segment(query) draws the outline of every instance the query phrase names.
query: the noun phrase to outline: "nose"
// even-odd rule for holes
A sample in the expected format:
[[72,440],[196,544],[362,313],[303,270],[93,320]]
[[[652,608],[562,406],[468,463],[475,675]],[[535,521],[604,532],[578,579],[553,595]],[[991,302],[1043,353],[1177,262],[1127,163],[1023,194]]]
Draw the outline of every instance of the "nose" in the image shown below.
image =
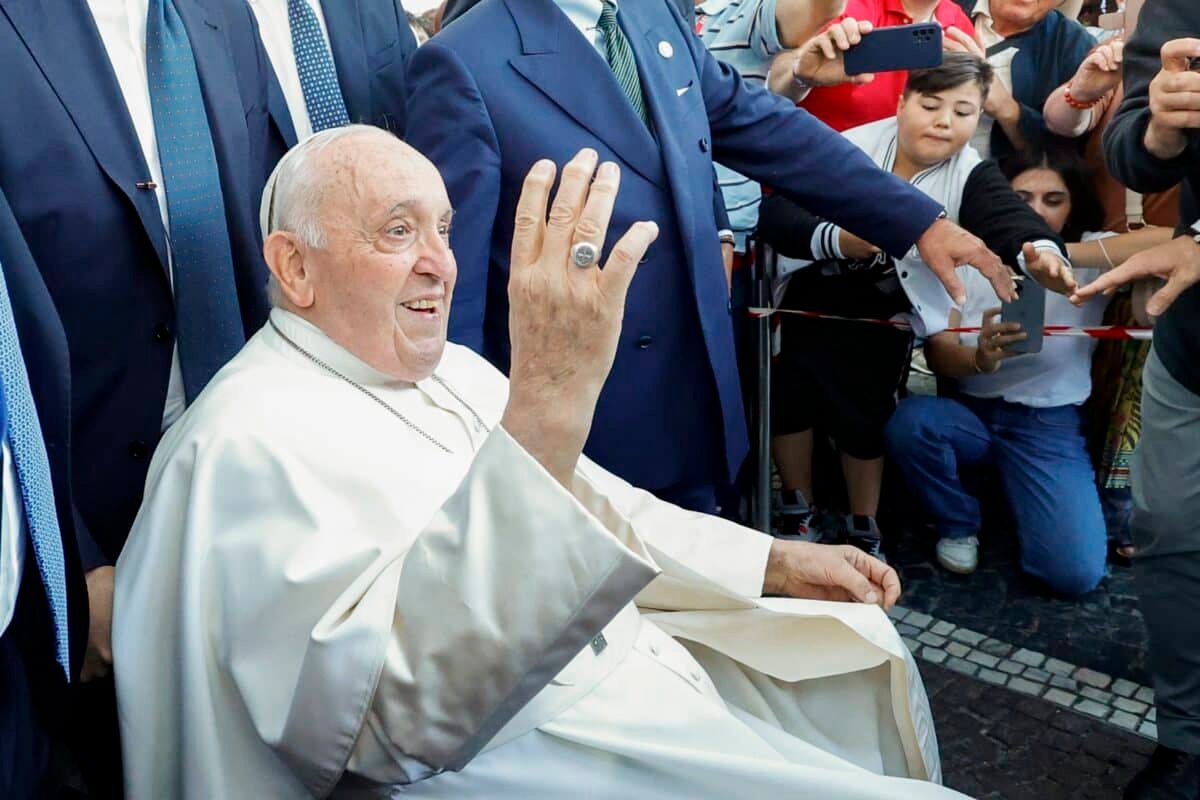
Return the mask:
[[443,281],[449,280],[456,273],[456,263],[448,241],[435,232],[422,236],[419,246],[421,249],[414,267],[414,271],[433,276]]

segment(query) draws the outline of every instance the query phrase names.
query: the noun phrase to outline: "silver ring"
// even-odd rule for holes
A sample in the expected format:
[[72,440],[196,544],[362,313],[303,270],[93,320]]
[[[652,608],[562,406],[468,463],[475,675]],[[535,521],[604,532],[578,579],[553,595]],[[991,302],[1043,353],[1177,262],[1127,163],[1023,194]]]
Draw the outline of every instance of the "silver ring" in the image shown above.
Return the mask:
[[594,244],[587,242],[580,242],[575,244],[571,247],[570,254],[572,262],[578,267],[583,268],[587,268],[596,263],[599,255],[599,250]]

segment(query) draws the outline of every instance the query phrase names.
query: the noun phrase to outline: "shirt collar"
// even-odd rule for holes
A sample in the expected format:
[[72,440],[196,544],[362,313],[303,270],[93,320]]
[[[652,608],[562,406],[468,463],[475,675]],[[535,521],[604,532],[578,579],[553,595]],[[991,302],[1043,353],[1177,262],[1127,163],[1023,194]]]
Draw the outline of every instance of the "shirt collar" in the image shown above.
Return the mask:
[[[554,0],[555,3],[567,17],[578,24],[579,21],[587,21],[588,26],[595,26],[598,22],[603,9],[603,4],[601,0]],[[619,9],[619,0],[612,0],[613,4]]]
[[[288,340],[345,377],[359,384],[397,389],[412,387],[413,383],[400,380],[369,365],[334,341],[319,327],[296,314],[280,308],[274,308],[270,314],[270,320]],[[299,353],[284,340],[278,343],[284,351],[295,355],[305,361],[311,363],[310,359]],[[268,325],[269,334],[274,338],[280,335]],[[314,365],[318,369],[322,368],[318,365]]]
[[984,17],[991,21],[990,6],[990,0],[977,0],[977,1],[971,13],[972,19],[979,17]]

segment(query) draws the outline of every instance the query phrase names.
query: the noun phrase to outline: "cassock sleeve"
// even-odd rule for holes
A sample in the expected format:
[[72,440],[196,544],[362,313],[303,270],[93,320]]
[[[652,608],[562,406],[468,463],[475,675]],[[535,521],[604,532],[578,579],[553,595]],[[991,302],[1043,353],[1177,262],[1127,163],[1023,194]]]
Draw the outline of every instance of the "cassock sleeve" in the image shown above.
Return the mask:
[[289,462],[276,451],[242,442],[223,448],[227,455],[201,470],[237,490],[220,499],[222,526],[207,558],[218,581],[212,602],[221,606],[216,625],[219,657],[241,696],[258,735],[273,748],[316,796],[326,796],[348,768],[371,780],[400,783],[463,766],[657,574],[655,568],[626,548],[500,427],[488,436],[459,487],[415,536],[403,524],[373,510],[388,504],[380,495],[404,491],[403,485],[360,488],[324,465]]

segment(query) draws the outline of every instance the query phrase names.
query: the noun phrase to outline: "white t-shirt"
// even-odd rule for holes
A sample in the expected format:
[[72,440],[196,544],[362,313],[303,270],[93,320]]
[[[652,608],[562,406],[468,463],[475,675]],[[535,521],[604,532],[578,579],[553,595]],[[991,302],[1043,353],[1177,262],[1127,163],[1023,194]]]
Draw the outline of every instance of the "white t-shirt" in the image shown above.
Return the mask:
[[[1006,359],[996,373],[974,375],[958,381],[962,393],[981,398],[1002,398],[1007,401],[1037,408],[1083,404],[1091,394],[1091,360],[1098,340],[1089,337],[1045,337],[1042,352]],[[1045,324],[1090,327],[1101,324],[1108,297],[1099,296],[1080,307],[1073,306],[1065,296],[1047,290]],[[968,299],[963,309],[962,327],[979,326],[986,310],[1000,306],[999,298],[986,279],[975,270],[960,271],[966,285]],[[1077,268],[1073,271],[1081,285],[1094,280],[1100,270]],[[975,347],[978,341],[978,334],[960,334],[960,343]],[[1115,235],[1115,233],[1085,234],[1084,242]]]

